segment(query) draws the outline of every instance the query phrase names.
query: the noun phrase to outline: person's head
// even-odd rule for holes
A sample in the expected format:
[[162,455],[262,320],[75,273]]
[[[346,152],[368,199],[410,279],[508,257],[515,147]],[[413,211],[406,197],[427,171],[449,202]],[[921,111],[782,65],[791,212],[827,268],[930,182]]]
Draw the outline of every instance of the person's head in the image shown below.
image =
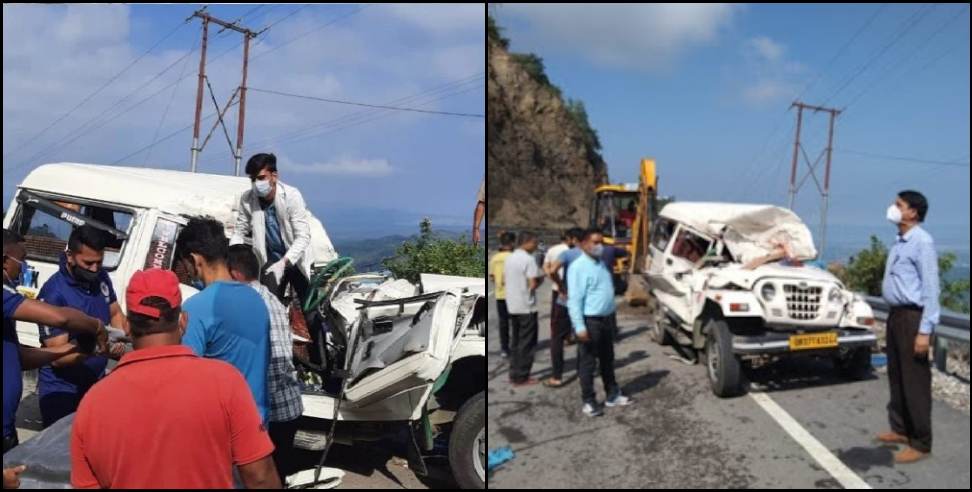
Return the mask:
[[578,227],[573,227],[567,230],[567,241],[568,245],[572,248],[576,246],[582,239],[585,230]]
[[69,273],[81,284],[92,285],[98,281],[104,258],[104,252],[108,242],[107,233],[89,225],[84,225],[73,230],[68,240],[66,255]]
[[222,223],[210,217],[195,217],[190,219],[188,225],[181,230],[176,242],[176,248],[177,260],[181,262],[192,279],[207,286],[216,280],[216,270],[225,267],[229,247]]
[[596,228],[591,228],[584,231],[582,238],[579,244],[580,248],[588,255],[596,259],[600,258],[603,251],[603,236],[602,231]]
[[3,233],[3,261],[4,281],[12,285],[16,284],[19,280],[25,264],[27,252],[24,243],[23,237],[18,234],[4,228]]
[[519,248],[524,250],[529,253],[533,253],[537,249],[538,245],[538,239],[536,234],[526,231],[519,233],[518,244]]
[[506,231],[500,234],[500,246],[501,250],[507,251],[511,251],[513,248],[515,243],[516,237],[514,233]]
[[921,193],[911,190],[905,190],[898,193],[894,204],[889,207],[887,214],[887,218],[892,222],[897,224],[914,225],[924,221],[928,208],[928,203],[926,198]]
[[259,261],[252,247],[244,244],[229,246],[227,264],[231,276],[236,282],[248,283],[259,279],[260,273],[260,268]]
[[274,154],[266,153],[260,153],[251,157],[246,164],[245,171],[250,178],[256,192],[261,198],[269,198],[273,196],[275,192],[278,179],[277,164],[277,160]]
[[128,319],[132,335],[138,345],[148,337],[155,339],[161,344],[179,344],[186,329],[188,318],[181,308],[182,298],[178,278],[172,271],[157,269],[136,272],[132,277],[126,290],[126,302],[128,309]]

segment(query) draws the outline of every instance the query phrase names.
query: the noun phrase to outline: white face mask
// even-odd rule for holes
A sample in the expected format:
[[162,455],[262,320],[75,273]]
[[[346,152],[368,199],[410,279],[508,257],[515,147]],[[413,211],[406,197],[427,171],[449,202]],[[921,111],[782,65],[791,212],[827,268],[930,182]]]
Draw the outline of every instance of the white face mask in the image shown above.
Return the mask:
[[902,217],[900,209],[896,205],[892,204],[887,210],[886,215],[887,220],[894,224],[898,224],[901,223]]
[[254,184],[254,188],[260,198],[265,198],[270,195],[272,188],[268,178],[267,180],[255,181]]
[[597,258],[599,258],[602,256],[604,248],[603,245],[599,244],[593,247],[592,251],[592,255]]

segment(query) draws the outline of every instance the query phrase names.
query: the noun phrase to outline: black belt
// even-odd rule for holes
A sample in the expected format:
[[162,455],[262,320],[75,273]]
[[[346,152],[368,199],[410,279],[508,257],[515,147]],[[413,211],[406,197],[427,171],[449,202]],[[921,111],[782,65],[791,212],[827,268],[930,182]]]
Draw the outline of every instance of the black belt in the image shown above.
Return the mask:
[[891,306],[892,311],[898,310],[913,311],[922,311],[924,307],[913,304],[907,304],[903,305]]

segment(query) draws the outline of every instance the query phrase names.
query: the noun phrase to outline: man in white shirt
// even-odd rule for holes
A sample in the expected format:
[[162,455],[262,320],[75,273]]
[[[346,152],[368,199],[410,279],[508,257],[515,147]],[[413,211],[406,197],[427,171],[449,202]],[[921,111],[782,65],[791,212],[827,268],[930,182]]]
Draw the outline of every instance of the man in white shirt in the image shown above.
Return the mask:
[[552,372],[551,377],[544,382],[545,386],[555,388],[564,385],[562,380],[564,361],[564,345],[571,333],[569,317],[564,299],[557,300],[561,293],[560,279],[564,279],[564,269],[559,260],[561,254],[569,249],[574,248],[583,230],[575,227],[564,232],[561,237],[562,242],[549,249],[545,256],[543,266],[544,272],[553,280],[551,303],[551,348]]
[[519,247],[505,260],[504,271],[507,309],[513,321],[513,330],[511,346],[510,382],[515,386],[522,386],[536,384],[537,380],[529,378],[538,338],[537,329],[537,306],[535,292],[543,280],[543,275],[533,255],[537,248],[538,243],[536,235],[528,232],[524,232],[519,235]]

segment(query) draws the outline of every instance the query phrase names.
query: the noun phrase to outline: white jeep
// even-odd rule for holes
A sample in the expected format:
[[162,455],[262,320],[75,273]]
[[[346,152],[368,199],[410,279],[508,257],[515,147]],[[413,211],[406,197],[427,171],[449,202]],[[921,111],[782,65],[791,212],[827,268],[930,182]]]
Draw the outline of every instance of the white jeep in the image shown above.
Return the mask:
[[665,205],[654,224],[646,273],[653,301],[653,339],[661,345],[674,344],[677,348],[690,353],[690,360],[704,360],[713,392],[720,397],[738,396],[746,391],[745,366],[789,356],[805,354],[832,357],[843,374],[857,379],[870,375],[871,351],[877,340],[871,329],[875,320],[868,304],[858,295],[850,291],[831,273],[805,262],[817,257],[809,229],[792,211],[777,206],[721,203],[678,202]]

